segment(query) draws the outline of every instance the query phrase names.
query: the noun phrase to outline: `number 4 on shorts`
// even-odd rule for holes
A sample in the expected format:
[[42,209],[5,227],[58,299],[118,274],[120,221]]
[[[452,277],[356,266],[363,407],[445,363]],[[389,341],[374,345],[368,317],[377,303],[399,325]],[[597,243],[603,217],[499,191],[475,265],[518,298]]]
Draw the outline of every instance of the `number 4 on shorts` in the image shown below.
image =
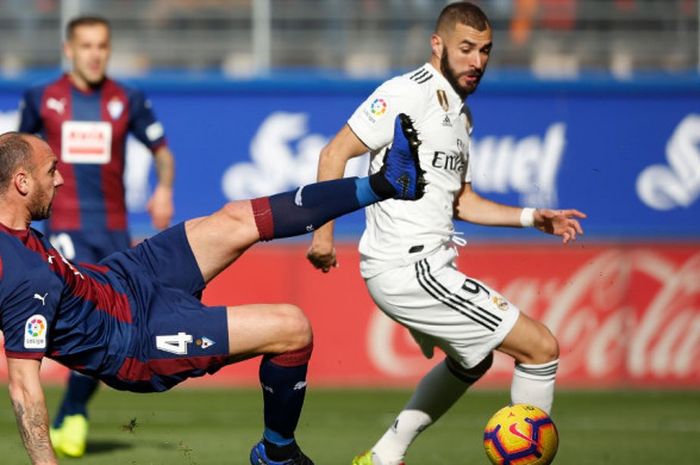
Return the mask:
[[164,335],[156,336],[156,348],[160,350],[178,355],[186,355],[188,350],[187,344],[193,342],[193,336],[182,332],[180,332],[175,335]]

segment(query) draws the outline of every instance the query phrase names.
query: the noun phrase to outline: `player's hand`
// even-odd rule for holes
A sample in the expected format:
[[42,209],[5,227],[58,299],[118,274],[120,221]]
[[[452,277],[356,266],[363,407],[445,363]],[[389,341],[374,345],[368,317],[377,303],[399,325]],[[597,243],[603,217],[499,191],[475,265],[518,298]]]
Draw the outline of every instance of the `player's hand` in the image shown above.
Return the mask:
[[578,220],[586,218],[587,214],[574,209],[561,210],[541,209],[535,210],[535,217],[534,226],[538,229],[546,233],[561,236],[563,244],[576,240],[577,233],[583,235],[583,230]]
[[336,252],[332,244],[319,244],[314,241],[307,251],[307,258],[315,268],[322,270],[324,273],[328,273],[333,268],[338,266],[336,255]]
[[151,217],[153,226],[159,230],[165,229],[169,226],[174,214],[174,209],[172,188],[160,185],[157,185],[153,194],[147,204],[147,209]]

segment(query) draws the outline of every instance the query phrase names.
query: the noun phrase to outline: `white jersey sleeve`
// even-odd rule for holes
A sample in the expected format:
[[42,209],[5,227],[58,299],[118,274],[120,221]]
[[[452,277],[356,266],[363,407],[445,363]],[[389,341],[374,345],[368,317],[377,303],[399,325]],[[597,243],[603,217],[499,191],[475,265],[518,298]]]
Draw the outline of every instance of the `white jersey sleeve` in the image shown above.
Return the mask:
[[395,78],[380,85],[356,110],[348,121],[348,125],[355,134],[371,151],[375,152],[390,144],[393,138],[394,122],[397,115],[401,113],[407,114],[415,121],[420,115],[420,99],[410,98],[419,91],[417,83],[407,79]]

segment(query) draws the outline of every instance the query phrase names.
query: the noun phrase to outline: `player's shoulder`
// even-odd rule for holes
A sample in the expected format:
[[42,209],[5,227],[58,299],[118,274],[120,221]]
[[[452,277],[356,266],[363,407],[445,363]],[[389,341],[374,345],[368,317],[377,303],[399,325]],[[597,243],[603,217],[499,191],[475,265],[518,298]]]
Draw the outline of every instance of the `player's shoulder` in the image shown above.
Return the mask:
[[414,69],[385,81],[384,85],[407,89],[413,91],[417,89],[423,89],[429,87],[429,82],[433,79],[435,72],[433,68],[427,63],[420,67],[415,69]]
[[5,267],[13,269],[15,271],[23,267],[24,263],[19,257],[25,256],[25,247],[20,237],[0,227],[0,260],[2,260]]
[[105,80],[103,85],[105,90],[106,90],[110,93],[117,92],[122,93],[130,100],[146,100],[145,92],[140,88],[132,84],[117,80],[107,77]]
[[426,97],[430,95],[432,87],[426,84],[431,81],[434,72],[428,64],[408,72],[394,77],[384,82],[380,87],[380,91],[385,94],[392,95],[409,100],[414,105],[421,101],[420,97]]
[[32,99],[41,98],[46,91],[54,88],[60,85],[64,78],[62,77],[54,77],[50,79],[46,79],[35,83],[25,88],[24,93],[25,97],[31,97]]
[[405,74],[403,76],[411,82],[418,86],[422,88],[430,87],[435,81],[432,80],[435,78],[436,71],[429,63],[425,63],[424,65]]

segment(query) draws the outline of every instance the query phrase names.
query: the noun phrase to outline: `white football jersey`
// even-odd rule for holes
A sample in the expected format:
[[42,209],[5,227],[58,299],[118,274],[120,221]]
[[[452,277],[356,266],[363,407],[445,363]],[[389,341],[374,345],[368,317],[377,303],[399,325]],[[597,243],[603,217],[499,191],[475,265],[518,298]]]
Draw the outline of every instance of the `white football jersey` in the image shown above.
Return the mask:
[[464,182],[471,182],[468,151],[472,124],[468,108],[445,78],[431,64],[427,63],[419,69],[383,82],[354,113],[348,121],[349,127],[370,150],[370,173],[375,173],[381,168],[385,151],[392,143],[395,117],[401,112],[410,116],[422,142],[419,151],[420,165],[426,172],[427,185],[424,196],[418,201],[387,200],[370,206],[366,209],[366,228],[359,243],[362,276],[368,278],[388,269],[420,260],[449,240],[454,232],[453,218],[455,198]]

